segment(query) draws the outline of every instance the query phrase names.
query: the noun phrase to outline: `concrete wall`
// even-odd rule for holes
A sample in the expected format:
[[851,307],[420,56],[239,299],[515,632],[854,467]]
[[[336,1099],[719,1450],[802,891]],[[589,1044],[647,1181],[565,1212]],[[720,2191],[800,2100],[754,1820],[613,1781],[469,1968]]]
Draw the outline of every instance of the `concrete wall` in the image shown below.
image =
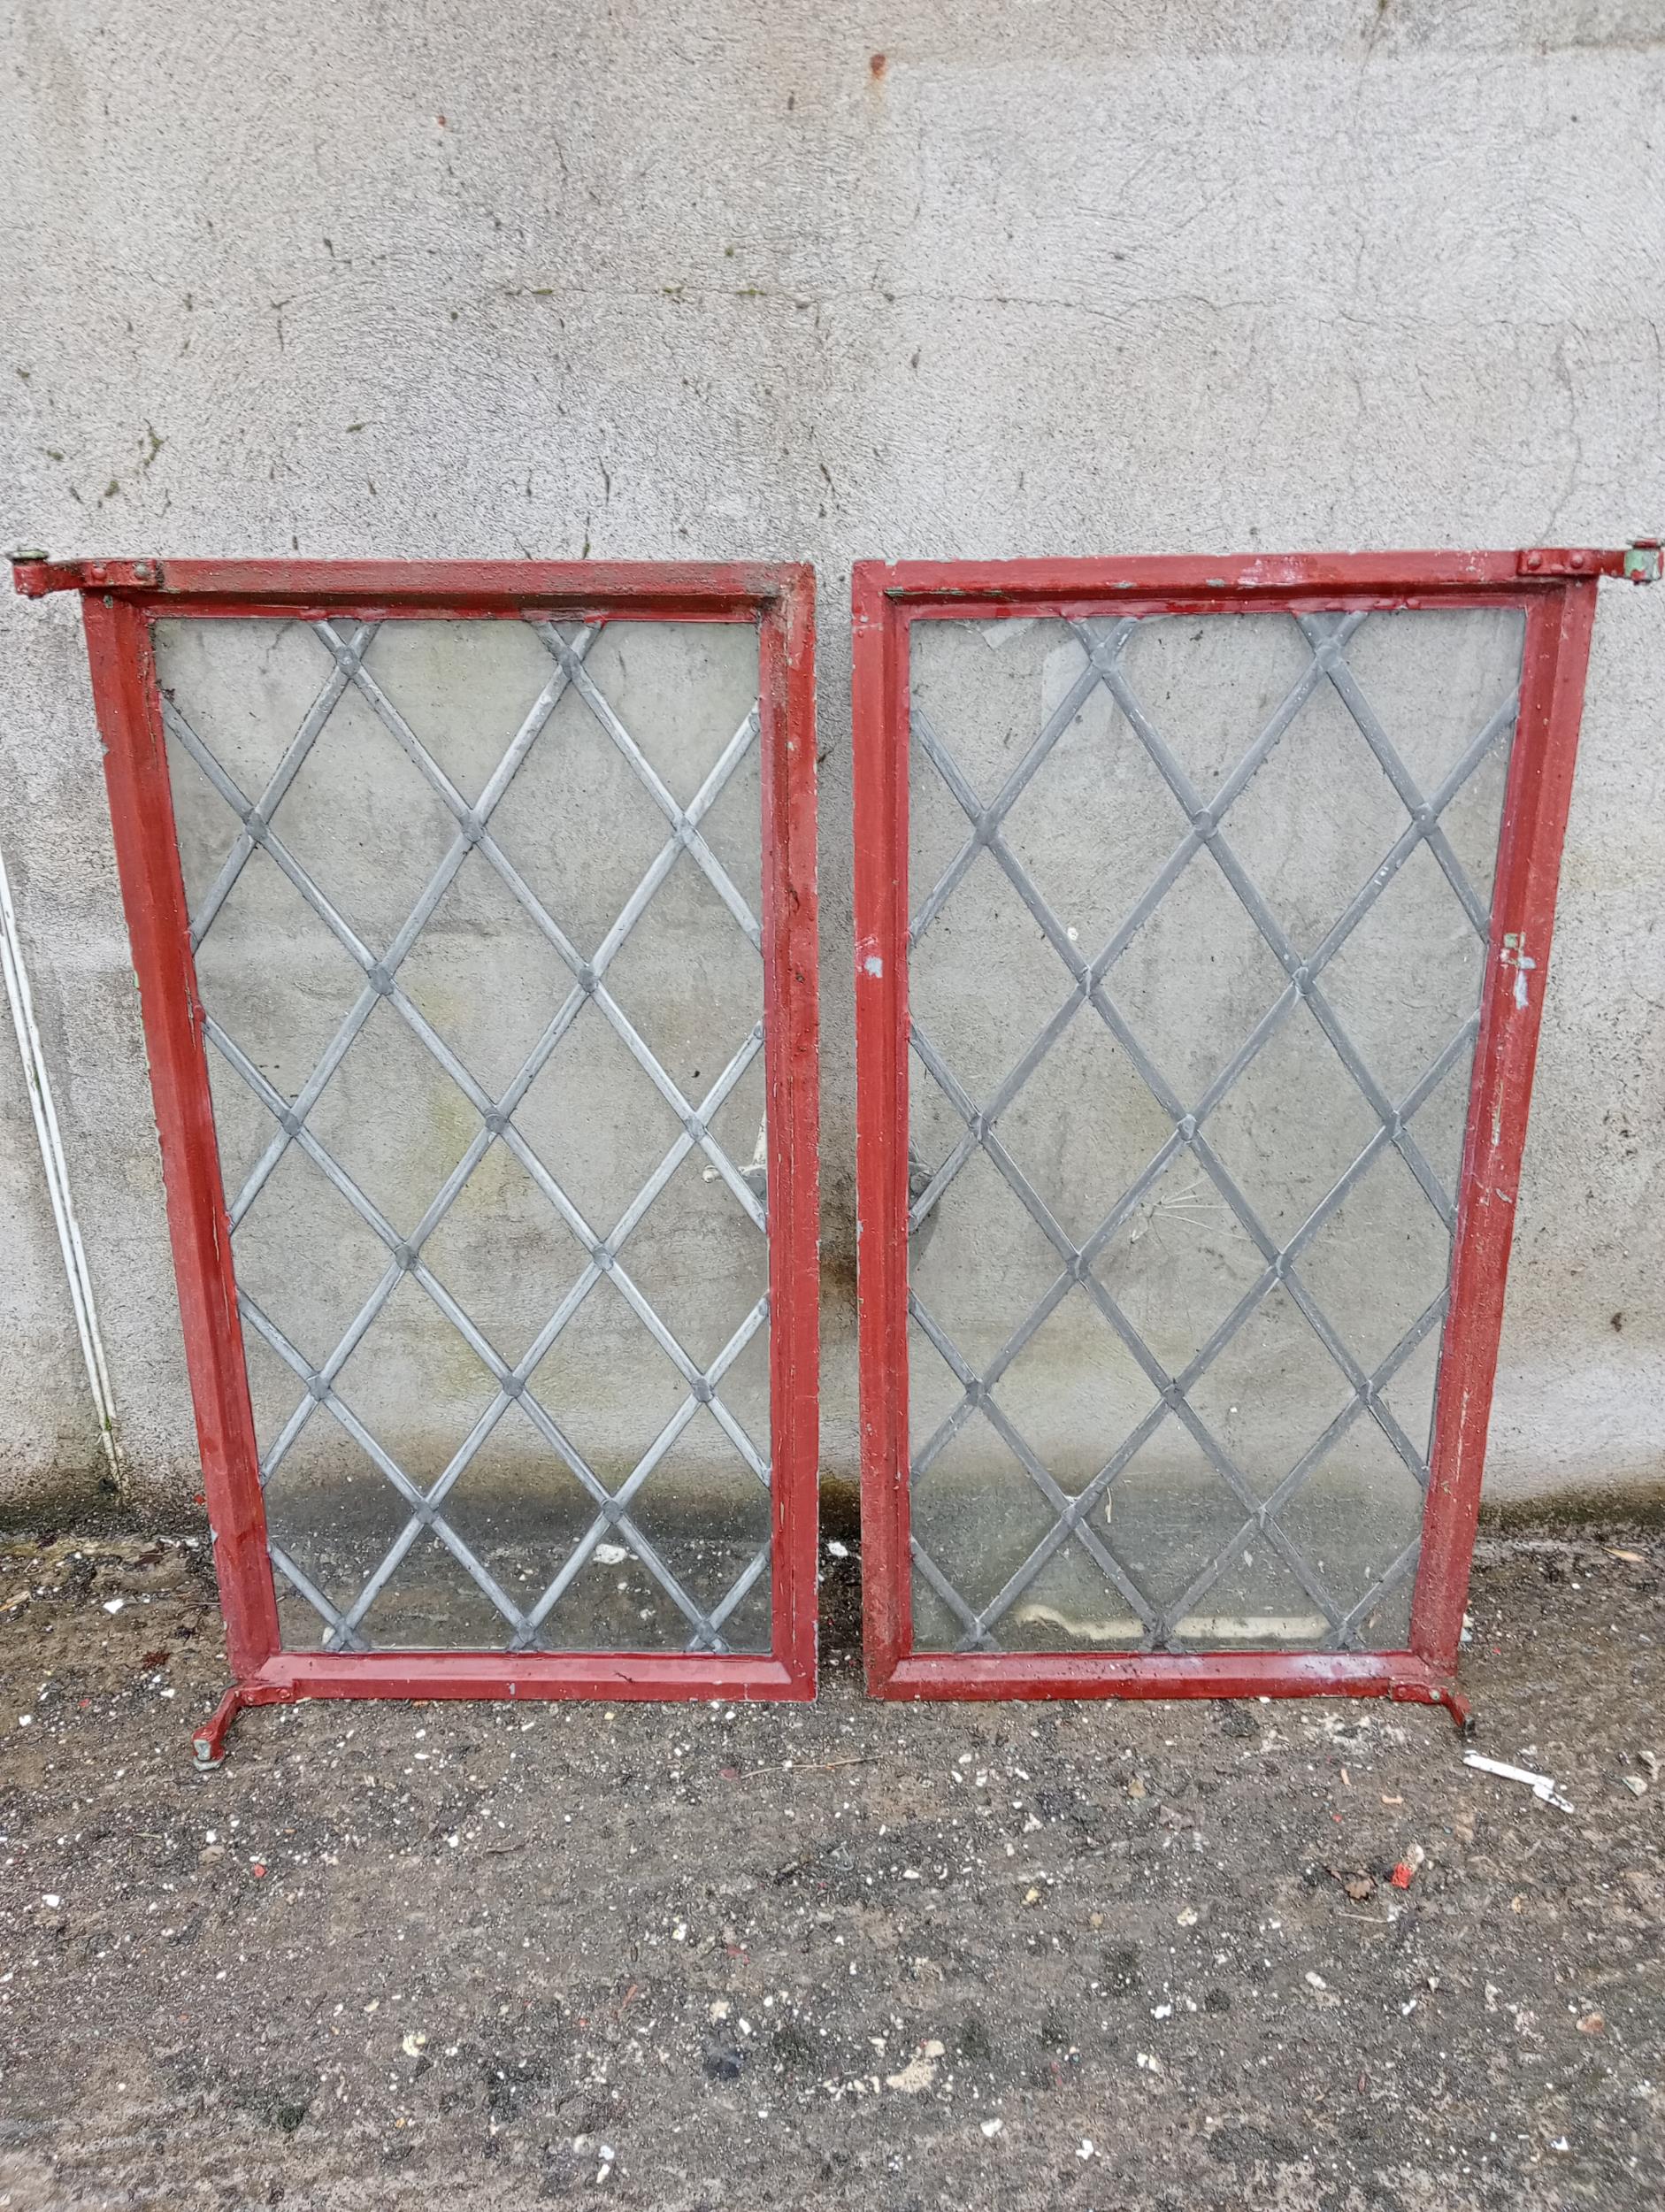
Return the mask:
[[[547,5],[245,9],[12,0],[0,118],[2,536],[65,552],[810,557],[822,578],[828,1472],[854,1470],[847,578],[852,557],[1616,541],[1665,513],[1658,316],[1665,240],[1650,150],[1665,91],[1665,50],[1648,0],[1526,0],[1491,6],[1115,4],[714,7],[680,12]],[[1665,1071],[1665,748],[1660,743],[1665,606],[1612,588],[1602,597],[1493,1436],[1494,1496],[1653,1480],[1665,1409],[1659,1103]],[[197,1487],[152,1128],[75,609],[60,601],[0,613],[0,834],[14,878],[141,1508],[182,1511]],[[21,1087],[0,1038],[6,1277],[0,1295],[0,1501],[12,1511],[90,1500],[99,1463]]]

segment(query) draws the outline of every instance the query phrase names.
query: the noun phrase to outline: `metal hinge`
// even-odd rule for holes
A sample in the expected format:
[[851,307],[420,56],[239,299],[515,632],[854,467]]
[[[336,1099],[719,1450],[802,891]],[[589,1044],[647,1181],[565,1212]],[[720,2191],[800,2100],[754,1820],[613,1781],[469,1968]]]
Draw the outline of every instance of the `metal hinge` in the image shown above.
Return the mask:
[[47,552],[35,548],[18,548],[10,554],[15,590],[24,597],[39,598],[64,589],[129,589],[156,587],[161,583],[161,565],[154,560],[54,561]]
[[1517,570],[1521,574],[1550,579],[1612,575],[1640,584],[1658,581],[1661,575],[1661,540],[1656,537],[1636,538],[1627,548],[1608,549],[1543,547],[1524,549],[1517,555]]

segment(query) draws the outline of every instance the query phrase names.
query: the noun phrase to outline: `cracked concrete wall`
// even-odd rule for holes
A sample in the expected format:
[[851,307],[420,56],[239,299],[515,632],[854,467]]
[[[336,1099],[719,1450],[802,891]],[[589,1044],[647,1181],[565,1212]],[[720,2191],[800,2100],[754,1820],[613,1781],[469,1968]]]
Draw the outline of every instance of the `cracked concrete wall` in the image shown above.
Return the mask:
[[[1500,0],[1497,5],[1159,4],[719,5],[686,12],[536,5],[256,10],[12,0],[0,113],[0,385],[5,539],[99,553],[809,557],[820,572],[825,1031],[826,1468],[848,1477],[854,1461],[847,576],[853,557],[1619,541],[1664,511],[1658,316],[1665,240],[1649,162],[1665,85],[1657,10],[1643,0]],[[1492,1436],[1492,1494],[1625,1488],[1657,1479],[1665,1399],[1658,1103],[1665,1074],[1665,750],[1659,743],[1665,611],[1646,594],[1603,590]],[[74,608],[6,603],[0,658],[1,813],[140,1507],[185,1511],[198,1484],[144,1069]],[[7,1325],[0,1340],[0,1497],[11,1510],[86,1502],[99,1460],[16,1070],[3,1075]]]

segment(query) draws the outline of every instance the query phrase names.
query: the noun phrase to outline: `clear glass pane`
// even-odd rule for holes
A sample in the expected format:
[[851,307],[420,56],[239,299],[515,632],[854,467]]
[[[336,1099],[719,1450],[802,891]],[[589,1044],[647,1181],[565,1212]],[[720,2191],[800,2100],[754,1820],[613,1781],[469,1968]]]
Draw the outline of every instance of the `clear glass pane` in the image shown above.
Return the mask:
[[1517,612],[1487,610],[918,622],[912,628],[910,1254],[915,1639],[921,1650],[1358,1647],[1400,1642],[1423,1502],[1457,1179],[1523,639]]
[[[749,625],[338,619],[162,621],[154,634],[180,847],[210,1037],[211,1076],[286,1644],[295,1648],[768,1649],[771,1515],[762,960],[746,929],[761,910],[757,633]],[[674,810],[695,818],[696,838],[673,837]]]

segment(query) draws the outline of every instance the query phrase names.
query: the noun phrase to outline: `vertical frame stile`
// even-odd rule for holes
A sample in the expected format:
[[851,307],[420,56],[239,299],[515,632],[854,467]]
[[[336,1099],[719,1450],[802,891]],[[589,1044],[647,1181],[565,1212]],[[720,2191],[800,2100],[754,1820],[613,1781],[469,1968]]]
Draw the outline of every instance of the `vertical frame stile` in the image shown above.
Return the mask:
[[853,672],[855,985],[858,1137],[856,1230],[862,1461],[863,1637],[869,1690],[882,1695],[911,1643],[911,1582],[909,1521],[907,1061],[909,765],[907,630],[884,586],[881,565],[857,564],[853,577]]
[[[1454,1677],[1476,1528],[1514,1217],[1599,576],[1654,577],[1658,556],[1576,550],[963,564],[859,564],[853,575],[858,1227],[864,1624],[869,1690],[891,1698],[1366,1694],[1444,1703],[1463,1717]],[[1284,611],[1301,618],[1441,606],[1518,608],[1525,625],[1446,1280],[1450,1315],[1441,1350],[1408,1634],[1403,1650],[1329,1648],[1001,1651],[986,1647],[917,1653],[912,1647],[909,1344],[909,789],[911,705],[907,643],[912,622]]]
[[1453,1253],[1451,1312],[1439,1382],[1430,1486],[1411,1622],[1411,1649],[1435,1668],[1448,1673],[1456,1667],[1476,1531],[1523,1150],[1597,595],[1594,577],[1565,583],[1528,606],[1516,740],[1504,805],[1488,954]]
[[140,607],[104,595],[88,594],[84,611],[95,704],[102,738],[114,842],[146,1036],[188,1371],[191,1379],[204,1486],[231,1667],[240,1680],[257,1675],[280,1643],[224,1191],[209,1084],[203,1033],[148,621]]
[[[198,1758],[212,1763],[239,1707],[303,1696],[396,1697],[809,1698],[815,1694],[818,1425],[818,1059],[814,578],[804,565],[685,565],[274,563],[92,563],[19,566],[20,591],[77,589],[81,595],[121,886],[141,995],[185,1339],[234,1688],[197,1740]],[[346,615],[363,621],[633,618],[750,625],[758,632],[760,818],[768,1236],[771,1629],[767,1651],[743,1651],[282,1649],[207,1060],[207,1020],[197,987],[151,634],[153,620],[255,618],[318,622]]]
[[814,580],[811,569],[789,570],[782,595],[762,616],[760,647],[763,839],[769,1259],[771,1306],[771,1389],[774,1547],[773,1650],[800,1697],[813,1697],[817,1681],[816,1614],[818,1455],[818,1035]]

